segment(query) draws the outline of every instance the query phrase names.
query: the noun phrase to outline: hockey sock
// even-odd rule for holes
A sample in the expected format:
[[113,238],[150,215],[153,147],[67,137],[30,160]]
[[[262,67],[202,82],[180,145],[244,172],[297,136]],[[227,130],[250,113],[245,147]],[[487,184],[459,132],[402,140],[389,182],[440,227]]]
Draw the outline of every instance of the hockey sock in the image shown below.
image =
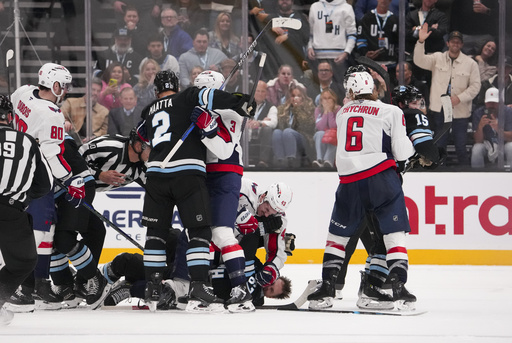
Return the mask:
[[246,278],[244,273],[245,265],[245,260],[243,250],[239,244],[227,246],[221,249],[222,258],[226,267],[231,284],[233,287],[246,283]]
[[405,232],[397,232],[389,234],[383,236],[387,251],[386,260],[388,269],[390,274],[396,274],[401,281],[405,283],[407,281],[408,265],[408,257],[407,250],[405,246]]
[[38,254],[38,260],[36,266],[34,270],[34,276],[37,278],[41,278],[48,279],[49,277],[49,272],[50,260],[51,256],[49,255],[42,255]]
[[349,237],[338,236],[331,233],[329,233],[327,239],[326,246],[323,259],[323,265],[322,278],[326,279],[330,278],[332,269],[340,270],[345,258],[345,247],[349,239]]
[[180,278],[185,280],[189,280],[189,273],[188,269],[186,256],[186,252],[188,248],[188,240],[185,229],[183,230],[180,235],[178,239],[175,258],[173,266],[173,270],[171,276],[172,279],[176,278]]
[[167,233],[167,229],[161,229],[149,227],[148,226],[143,260],[144,261],[145,275],[146,280],[151,280],[151,275],[154,273],[163,273],[163,271],[166,266],[166,252],[165,248]]
[[385,282],[387,278],[389,273],[386,260],[386,255],[377,254],[370,257],[369,273],[368,277],[368,281],[373,285],[381,287]]
[[69,260],[77,270],[77,274],[85,279],[89,279],[95,276],[97,268],[96,269],[97,264],[93,257],[91,252],[87,246],[81,241],[76,243],[75,247],[68,253],[66,255],[69,259]]
[[69,268],[69,261],[67,256],[63,254],[58,252],[54,252],[51,257],[50,268],[50,272],[53,283],[57,285],[73,284],[73,277],[71,272]]
[[189,246],[186,253],[187,264],[190,276],[190,281],[206,281],[208,278],[208,272],[210,268],[210,262],[209,258],[210,254],[209,241],[199,237],[195,237],[190,239]]

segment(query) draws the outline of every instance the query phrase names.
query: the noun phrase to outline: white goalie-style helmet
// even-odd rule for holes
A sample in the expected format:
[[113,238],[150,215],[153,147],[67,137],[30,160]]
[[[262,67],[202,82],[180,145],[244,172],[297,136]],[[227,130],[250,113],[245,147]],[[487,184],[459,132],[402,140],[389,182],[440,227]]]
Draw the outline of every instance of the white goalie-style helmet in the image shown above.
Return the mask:
[[225,80],[224,76],[220,73],[215,71],[207,70],[208,71],[204,71],[197,76],[194,81],[194,86],[198,87],[199,88],[206,87],[216,89],[220,89]]
[[[70,91],[72,78],[71,73],[63,66],[58,64],[52,63],[46,63],[40,68],[39,73],[39,85],[49,88],[52,92],[57,98],[59,103],[65,91]],[[58,82],[62,89],[61,94],[55,94],[53,90],[53,86],[55,82]]]
[[268,190],[263,201],[268,201],[271,207],[275,210],[280,213],[284,213],[292,200],[293,194],[291,188],[282,182],[278,182],[271,185]]
[[349,74],[346,78],[346,83],[345,87],[347,95],[351,89],[353,93],[355,95],[372,94],[374,89],[374,82],[372,76],[367,72],[356,72]]

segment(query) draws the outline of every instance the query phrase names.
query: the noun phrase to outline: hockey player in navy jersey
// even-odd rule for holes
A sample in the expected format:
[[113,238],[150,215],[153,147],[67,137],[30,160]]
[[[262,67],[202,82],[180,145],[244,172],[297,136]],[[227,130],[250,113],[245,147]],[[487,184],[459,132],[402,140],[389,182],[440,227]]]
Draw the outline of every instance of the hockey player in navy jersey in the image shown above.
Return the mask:
[[404,115],[398,107],[378,102],[374,89],[373,79],[368,72],[360,70],[346,73],[346,93],[351,100],[340,111],[337,116],[338,137],[337,164],[340,183],[336,192],[336,199],[331,219],[324,255],[322,275],[322,286],[308,297],[310,308],[317,309],[332,307],[336,279],[345,258],[345,248],[350,238],[354,235],[367,214],[375,214],[386,250],[386,262],[390,274],[389,278],[393,286],[393,300],[413,303],[417,299],[404,288],[407,278],[408,258],[405,242],[406,232],[410,231],[404,197],[399,177],[396,172],[396,161],[406,161],[414,152],[413,145],[407,136]]
[[157,100],[145,108],[142,115],[145,120],[149,140],[152,149],[148,161],[146,192],[142,222],[147,228],[146,241],[144,253],[144,264],[148,281],[146,297],[153,310],[159,299],[161,290],[162,272],[166,264],[165,243],[169,225],[172,221],[173,209],[176,204],[190,240],[187,252],[187,263],[191,280],[187,311],[217,311],[225,309],[223,300],[216,297],[208,280],[209,260],[209,247],[212,235],[211,230],[211,212],[208,192],[205,181],[206,173],[206,148],[200,137],[218,134],[217,122],[207,112],[194,119],[197,126],[183,142],[181,147],[168,162],[164,164],[166,158],[191,124],[191,114],[197,105],[209,110],[223,108],[239,110],[247,103],[249,96],[238,96],[214,89],[192,87],[178,93],[179,79],[173,72],[163,71],[156,74],[155,81]]

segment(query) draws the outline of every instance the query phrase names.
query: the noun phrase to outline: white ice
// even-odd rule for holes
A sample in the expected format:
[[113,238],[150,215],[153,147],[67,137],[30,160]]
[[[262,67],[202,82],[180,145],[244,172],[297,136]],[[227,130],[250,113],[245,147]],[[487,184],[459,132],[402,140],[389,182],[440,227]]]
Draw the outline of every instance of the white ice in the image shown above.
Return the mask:
[[[417,309],[429,311],[421,316],[401,317],[261,310],[246,314],[192,314],[178,311],[156,312],[128,310],[124,309],[114,310],[65,310],[16,314],[11,325],[0,328],[0,343],[30,342],[39,343],[52,342],[83,343],[178,342],[281,342],[285,343],[312,342],[374,342],[378,343],[421,342],[512,342],[512,266],[437,266],[411,265],[407,288],[418,297]],[[292,301],[303,292],[309,279],[320,278],[321,265],[286,265],[281,273],[293,279]],[[343,298],[336,306],[354,310],[357,294],[360,265],[350,265]],[[291,300],[275,301],[267,300],[267,304],[287,303]]]

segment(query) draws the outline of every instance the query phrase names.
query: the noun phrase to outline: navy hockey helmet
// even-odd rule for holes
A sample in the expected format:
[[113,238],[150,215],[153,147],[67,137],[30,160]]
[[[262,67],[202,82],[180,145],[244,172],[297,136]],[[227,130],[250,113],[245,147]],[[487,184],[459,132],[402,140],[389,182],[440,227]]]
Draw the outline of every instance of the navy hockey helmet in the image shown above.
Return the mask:
[[8,97],[4,95],[0,95],[0,120],[1,120],[9,122],[12,120],[12,116],[13,108],[12,104]]
[[179,92],[179,79],[177,75],[172,71],[168,70],[164,70],[157,73],[155,77],[154,83],[156,90],[156,94],[158,94],[166,91],[170,91]]
[[146,122],[144,120],[140,122],[139,122],[136,127],[135,127],[131,130],[129,138],[130,138],[130,144],[133,146],[134,143],[138,141],[141,142],[143,151],[146,148],[149,143],[149,139],[148,139],[146,130],[145,125]]
[[409,85],[402,86],[398,86],[393,89],[392,94],[392,101],[394,105],[399,106],[400,102],[408,106],[412,102],[422,99],[422,95],[416,87]]

